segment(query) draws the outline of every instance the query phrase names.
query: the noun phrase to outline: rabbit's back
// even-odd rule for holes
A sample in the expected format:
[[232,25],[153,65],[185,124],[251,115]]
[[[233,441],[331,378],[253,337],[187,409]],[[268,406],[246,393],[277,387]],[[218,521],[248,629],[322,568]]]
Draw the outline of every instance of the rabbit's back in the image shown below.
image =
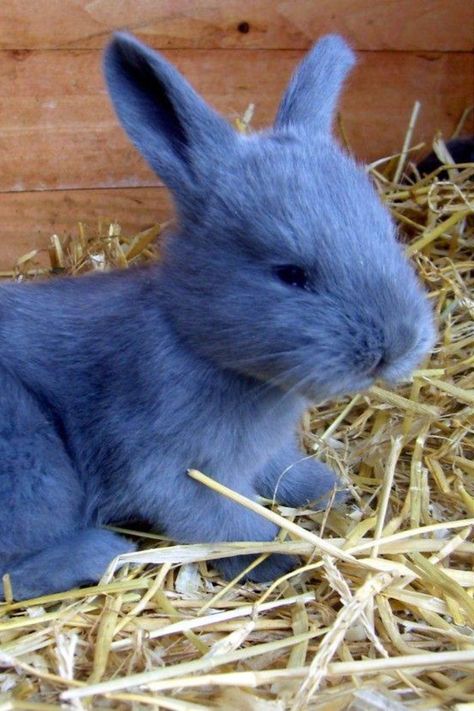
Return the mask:
[[89,517],[104,522],[119,518],[156,518],[156,498],[161,498],[160,510],[166,510],[189,467],[215,472],[226,459],[228,472],[217,472],[230,479],[237,473],[255,471],[277,441],[292,437],[293,425],[306,403],[299,397],[289,397],[280,404],[281,393],[256,382],[222,370],[192,351],[176,334],[167,314],[163,311],[159,268],[153,268],[81,278],[58,279],[49,282],[1,288],[0,299],[5,314],[0,327],[0,366],[14,374],[47,409],[70,454],[87,494]]

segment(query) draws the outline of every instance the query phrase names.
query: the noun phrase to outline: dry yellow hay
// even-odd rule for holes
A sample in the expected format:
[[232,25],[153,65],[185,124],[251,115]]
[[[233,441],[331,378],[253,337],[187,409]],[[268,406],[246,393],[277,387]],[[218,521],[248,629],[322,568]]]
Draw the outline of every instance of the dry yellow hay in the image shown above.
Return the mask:
[[[355,500],[342,511],[310,512],[284,508],[266,509],[245,500],[240,502],[279,522],[283,532],[276,542],[203,545],[174,545],[157,535],[142,535],[143,550],[123,557],[122,567],[113,564],[98,586],[0,606],[0,709],[145,709],[150,707],[186,711],[215,708],[250,711],[317,710],[390,711],[437,709],[474,710],[474,451],[474,330],[473,325],[474,165],[449,166],[448,178],[412,176],[411,182],[400,182],[407,170],[416,106],[401,154],[375,163],[369,168],[383,198],[392,211],[436,308],[440,336],[434,355],[414,375],[412,381],[393,392],[381,384],[370,391],[308,413],[302,428],[307,451],[323,456],[350,480]],[[74,239],[51,238],[50,255],[53,271],[70,273],[121,266],[155,257],[159,225],[128,239],[113,222],[91,237],[83,225]],[[223,582],[205,563],[221,556],[244,552],[265,554],[276,550],[300,554],[303,567],[268,586]],[[51,270],[35,266],[36,252],[19,259],[11,275],[21,279]],[[220,489],[223,496],[234,496],[203,473],[189,472],[203,484]],[[435,141],[436,152],[450,163],[443,142]]]

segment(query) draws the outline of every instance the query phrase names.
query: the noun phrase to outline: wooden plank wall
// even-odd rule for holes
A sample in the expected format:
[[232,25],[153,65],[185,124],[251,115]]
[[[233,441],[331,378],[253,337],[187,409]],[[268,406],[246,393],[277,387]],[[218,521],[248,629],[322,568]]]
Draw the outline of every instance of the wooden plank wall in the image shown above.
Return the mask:
[[[0,5],[0,266],[7,266],[29,249],[46,245],[50,233],[74,230],[78,220],[93,222],[98,216],[119,220],[127,230],[138,230],[170,215],[170,200],[163,187],[127,141],[110,108],[101,75],[101,51],[112,30],[126,27],[167,55],[210,102],[231,119],[242,113],[250,102],[256,103],[254,126],[259,127],[271,121],[281,93],[297,61],[316,38],[334,30],[346,36],[361,59],[343,95],[342,110],[346,131],[354,152],[362,159],[369,160],[398,150],[415,99],[422,101],[422,112],[414,139],[428,140],[438,128],[448,137],[474,96],[474,4],[469,0],[108,0],[5,0]],[[472,117],[465,130],[473,131]]]

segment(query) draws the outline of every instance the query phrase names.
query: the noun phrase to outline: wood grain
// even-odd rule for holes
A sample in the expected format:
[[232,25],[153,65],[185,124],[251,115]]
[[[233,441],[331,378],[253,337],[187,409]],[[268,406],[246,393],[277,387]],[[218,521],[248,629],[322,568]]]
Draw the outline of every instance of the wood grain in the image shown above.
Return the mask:
[[[231,120],[243,112],[250,102],[256,103],[255,129],[271,122],[283,88],[304,50],[320,35],[334,31],[344,34],[359,52],[359,65],[349,82],[341,104],[345,128],[353,150],[360,159],[370,160],[399,150],[414,100],[419,99],[423,106],[414,140],[429,140],[438,128],[448,137],[464,108],[474,100],[474,4],[468,0],[246,0],[38,0],[4,0],[0,5],[0,266],[10,266],[15,258],[36,246],[46,246],[50,233],[75,230],[78,220],[118,219],[126,230],[136,231],[170,215],[170,198],[156,177],[126,139],[110,108],[101,74],[101,50],[113,30],[126,26],[155,47],[163,49],[204,96]],[[474,131],[472,115],[465,131]]]
[[[5,52],[0,67],[0,192],[12,191],[149,186],[159,182],[132,147],[119,127],[109,105],[100,71],[100,53],[96,50],[36,51],[19,56],[13,52]],[[448,135],[473,94],[474,59],[473,55],[458,53],[416,54],[408,53],[379,52],[363,53],[358,67],[349,82],[342,104],[342,112],[348,137],[356,155],[366,161],[395,151],[400,148],[413,101],[422,100],[423,108],[415,139],[430,139],[438,128]],[[264,50],[215,50],[209,53],[198,50],[171,50],[166,53],[210,102],[231,119],[244,111],[249,102],[256,102],[255,128],[271,122],[283,88],[302,53],[298,51]]]
[[358,50],[385,50],[466,51],[474,49],[474,4],[469,0],[246,0],[125,0],[34,0],[3,0],[0,6],[0,48],[20,49],[101,47],[112,30],[127,27],[161,48],[248,48],[305,49],[321,34],[337,31],[345,35]]
[[55,233],[60,235],[77,234],[79,222],[85,222],[92,234],[97,234],[99,219],[104,224],[119,222],[124,233],[133,234],[158,222],[163,222],[173,216],[173,210],[169,193],[163,188],[52,191],[40,192],[19,192],[0,194],[0,269],[9,269],[18,258],[34,249],[46,249],[51,235]]

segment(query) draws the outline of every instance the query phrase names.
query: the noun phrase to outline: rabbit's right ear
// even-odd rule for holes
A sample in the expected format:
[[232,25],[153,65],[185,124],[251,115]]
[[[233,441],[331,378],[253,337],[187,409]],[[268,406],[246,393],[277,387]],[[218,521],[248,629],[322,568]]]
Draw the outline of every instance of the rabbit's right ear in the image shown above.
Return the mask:
[[235,141],[235,133],[228,123],[209,107],[178,71],[158,53],[152,50],[127,33],[117,33],[106,50],[104,58],[104,71],[110,95],[117,114],[129,137],[152,167],[179,198],[186,199],[205,185],[208,173],[214,162],[213,153],[225,151],[230,141]]
[[313,132],[329,133],[333,117],[345,77],[355,63],[355,58],[354,54],[343,38],[337,35],[327,35],[318,41],[305,57],[296,70],[292,78],[280,104],[275,122],[275,128],[286,127],[290,125],[303,127]]

